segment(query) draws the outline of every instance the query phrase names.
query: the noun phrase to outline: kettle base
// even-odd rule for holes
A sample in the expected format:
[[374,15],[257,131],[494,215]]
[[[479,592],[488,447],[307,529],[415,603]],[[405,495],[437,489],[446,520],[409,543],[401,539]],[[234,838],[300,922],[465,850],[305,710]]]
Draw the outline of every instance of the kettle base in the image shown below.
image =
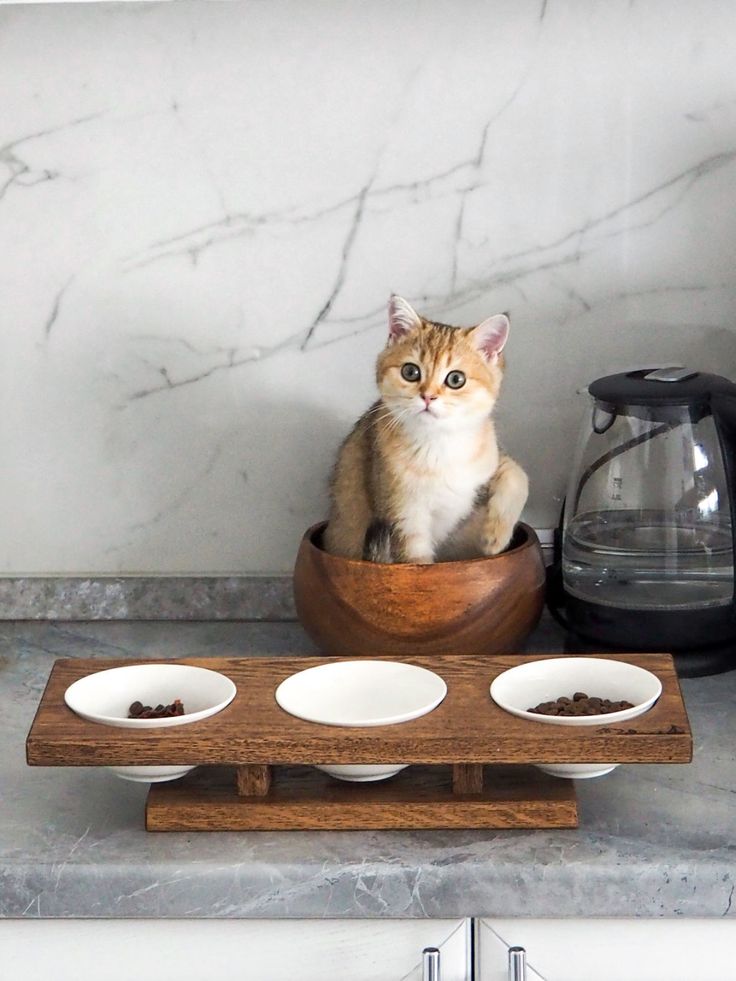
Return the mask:
[[731,606],[698,610],[679,611],[619,610],[586,602],[566,593],[564,618],[558,616],[568,631],[565,650],[571,653],[590,651],[591,641],[598,648],[614,651],[652,651],[672,653],[679,676],[684,678],[713,675],[736,669],[736,625]]
[[[671,651],[679,679],[712,676],[736,669],[736,645],[730,644],[703,650]],[[567,654],[591,654],[591,644],[595,644],[595,653],[619,653],[630,652],[635,648],[640,651],[640,645],[633,644],[622,647],[603,643],[598,640],[594,641],[572,631],[568,630],[565,636],[563,652]]]

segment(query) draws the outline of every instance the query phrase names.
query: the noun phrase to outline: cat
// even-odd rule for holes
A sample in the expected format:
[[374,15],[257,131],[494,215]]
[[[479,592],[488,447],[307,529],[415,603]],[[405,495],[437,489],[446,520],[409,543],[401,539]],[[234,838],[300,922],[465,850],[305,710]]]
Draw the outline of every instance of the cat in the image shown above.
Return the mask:
[[331,508],[322,544],[328,552],[348,558],[384,562],[422,563],[499,554],[508,546],[528,496],[528,479],[523,469],[498,448],[492,416],[504,370],[503,351],[510,327],[507,315],[496,315],[471,328],[453,327],[422,318],[405,299],[392,294],[389,303],[389,332],[386,346],[378,357],[375,374],[381,398],[360,418],[340,448],[330,484]]

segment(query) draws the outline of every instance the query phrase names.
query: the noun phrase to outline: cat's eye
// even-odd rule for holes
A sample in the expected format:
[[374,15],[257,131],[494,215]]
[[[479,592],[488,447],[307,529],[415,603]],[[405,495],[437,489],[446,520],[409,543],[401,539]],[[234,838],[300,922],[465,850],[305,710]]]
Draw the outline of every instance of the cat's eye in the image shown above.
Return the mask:
[[466,376],[462,371],[456,370],[451,370],[446,377],[445,383],[449,388],[457,390],[463,387],[466,382]]
[[402,365],[401,370],[401,375],[406,381],[413,382],[417,382],[421,377],[420,367],[413,363],[408,362]]

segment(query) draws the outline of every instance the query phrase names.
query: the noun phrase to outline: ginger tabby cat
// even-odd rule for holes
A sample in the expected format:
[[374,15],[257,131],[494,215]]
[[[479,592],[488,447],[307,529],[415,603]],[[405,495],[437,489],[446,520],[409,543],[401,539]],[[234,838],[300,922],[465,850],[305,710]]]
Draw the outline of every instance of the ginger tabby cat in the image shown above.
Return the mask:
[[340,449],[331,484],[331,508],[323,545],[329,552],[349,558],[377,561],[421,563],[498,554],[508,546],[527,498],[528,480],[522,468],[498,448],[492,414],[505,368],[502,354],[510,324],[506,315],[496,315],[471,328],[452,327],[423,319],[402,297],[392,296],[389,305],[389,338],[378,359],[376,375],[380,398],[358,421]]

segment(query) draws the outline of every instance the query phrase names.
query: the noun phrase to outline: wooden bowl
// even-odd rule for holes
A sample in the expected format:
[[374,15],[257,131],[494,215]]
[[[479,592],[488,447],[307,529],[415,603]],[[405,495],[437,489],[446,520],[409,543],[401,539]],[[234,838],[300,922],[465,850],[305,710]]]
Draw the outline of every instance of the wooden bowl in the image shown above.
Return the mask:
[[294,571],[294,592],[298,617],[306,632],[324,653],[346,655],[411,655],[440,653],[487,654],[515,651],[538,622],[544,604],[545,568],[538,539],[531,526],[518,524],[510,548],[498,556],[432,564],[386,564],[342,558],[326,552],[321,546],[324,522],[309,528],[301,540]]

